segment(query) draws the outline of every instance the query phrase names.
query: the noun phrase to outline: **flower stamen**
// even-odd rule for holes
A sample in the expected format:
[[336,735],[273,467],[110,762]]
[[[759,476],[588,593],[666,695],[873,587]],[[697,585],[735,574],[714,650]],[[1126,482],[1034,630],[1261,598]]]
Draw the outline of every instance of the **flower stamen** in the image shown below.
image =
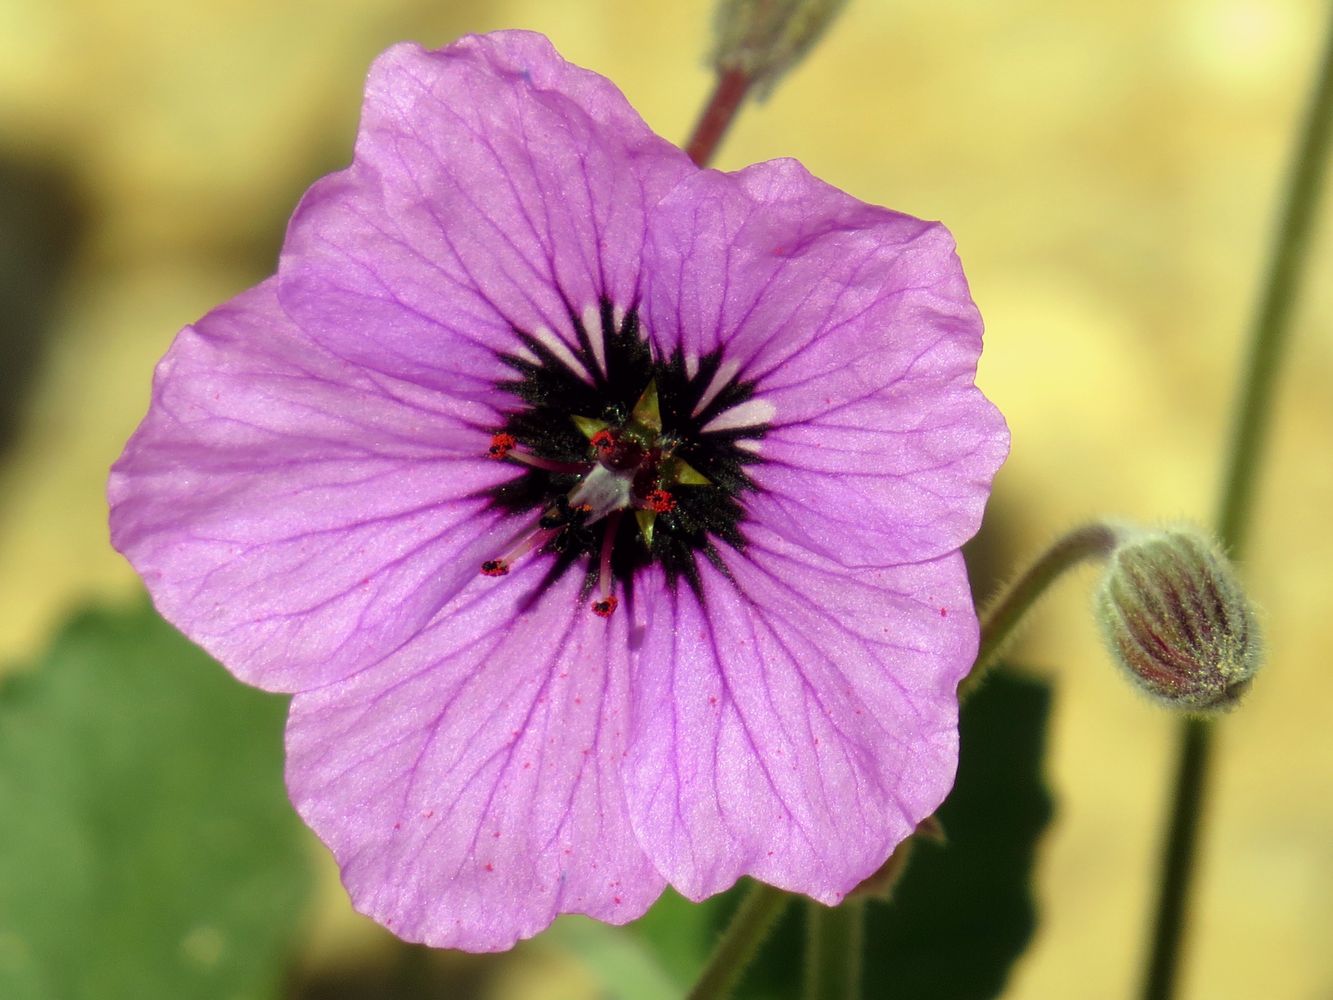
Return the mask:
[[607,517],[601,548],[599,562],[599,577],[598,584],[601,597],[591,605],[592,612],[600,617],[610,617],[619,603],[612,593],[612,556],[615,538],[620,526],[621,512],[617,510]]
[[525,452],[514,450],[506,456],[510,459],[535,468],[559,474],[566,474],[583,475],[591,469],[591,464],[584,462],[564,462],[545,458]]
[[482,562],[481,575],[496,577],[508,574],[513,563],[532,550],[541,548],[559,534],[563,527],[548,527],[539,522],[539,526],[524,536],[507,552],[498,558]]
[[523,451],[516,450],[518,443],[516,436],[507,432],[499,432],[493,435],[486,455],[493,460],[511,459],[534,468],[558,474],[584,475],[592,467],[590,462],[570,462],[554,460]]

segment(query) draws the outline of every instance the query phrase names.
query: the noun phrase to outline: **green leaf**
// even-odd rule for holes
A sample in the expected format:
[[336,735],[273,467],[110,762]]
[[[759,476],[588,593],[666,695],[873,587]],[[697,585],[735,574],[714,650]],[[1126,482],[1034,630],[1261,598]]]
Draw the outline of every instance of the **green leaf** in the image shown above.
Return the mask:
[[630,931],[656,959],[659,964],[681,988],[690,985],[702,969],[747,886],[739,887],[695,905],[669,888],[644,916],[629,926]]
[[41,662],[0,682],[0,995],[10,1000],[210,1000],[247,1000],[277,996],[309,883],[305,837],[281,787],[283,699],[244,687],[148,609],[125,613],[88,613],[69,622]]
[[626,933],[623,929],[576,916],[562,917],[538,939],[543,947],[553,947],[580,960],[598,982],[598,996],[612,1000],[675,1000],[682,995],[681,984],[673,979],[639,937]]

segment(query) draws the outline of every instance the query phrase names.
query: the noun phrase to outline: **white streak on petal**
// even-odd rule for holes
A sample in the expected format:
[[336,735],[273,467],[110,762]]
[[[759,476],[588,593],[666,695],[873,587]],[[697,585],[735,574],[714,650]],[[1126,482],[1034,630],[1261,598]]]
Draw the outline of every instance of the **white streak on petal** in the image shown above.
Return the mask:
[[755,398],[746,401],[725,411],[704,425],[703,431],[716,431],[757,426],[770,422],[776,412],[775,406],[767,400]]
[[600,309],[592,304],[584,308],[582,315],[583,325],[588,335],[593,355],[600,370],[603,374],[607,373],[604,331],[602,327]]
[[[704,392],[694,410],[692,415],[697,415],[705,409],[722,389],[736,376],[740,369],[739,362],[729,360],[723,362],[720,366]],[[695,363],[697,368],[697,359]]]
[[532,334],[533,338],[546,347],[568,368],[579,377],[585,381],[592,382],[592,378],[585,368],[576,357],[566,342],[557,334],[545,327],[538,327]]

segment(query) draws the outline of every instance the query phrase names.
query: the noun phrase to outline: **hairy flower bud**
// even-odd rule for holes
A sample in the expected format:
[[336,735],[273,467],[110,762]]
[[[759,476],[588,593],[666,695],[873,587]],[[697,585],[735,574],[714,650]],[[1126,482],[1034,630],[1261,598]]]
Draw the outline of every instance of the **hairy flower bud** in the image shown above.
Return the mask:
[[719,0],[715,17],[716,45],[712,62],[719,71],[739,70],[749,77],[757,97],[765,97],[781,76],[802,59],[845,5],[846,0]]
[[1098,617],[1108,646],[1139,687],[1171,707],[1193,712],[1231,707],[1248,686],[1262,659],[1262,646],[1254,615],[1231,564],[1213,542],[1195,529],[1181,528],[1131,535],[1111,554],[1097,596]]

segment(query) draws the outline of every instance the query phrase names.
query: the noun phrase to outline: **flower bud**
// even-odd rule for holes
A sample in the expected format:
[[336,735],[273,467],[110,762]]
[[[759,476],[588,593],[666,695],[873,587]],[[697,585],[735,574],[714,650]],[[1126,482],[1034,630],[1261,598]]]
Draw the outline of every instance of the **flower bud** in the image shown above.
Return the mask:
[[1231,564],[1214,543],[1195,529],[1179,528],[1128,536],[1111,555],[1097,595],[1098,616],[1108,647],[1140,688],[1169,706],[1191,712],[1231,707],[1248,686],[1262,659],[1262,646],[1254,615]]
[[799,62],[845,5],[846,0],[719,0],[715,17],[716,46],[712,61],[719,71],[739,70],[748,77],[757,96],[765,97],[781,76]]

